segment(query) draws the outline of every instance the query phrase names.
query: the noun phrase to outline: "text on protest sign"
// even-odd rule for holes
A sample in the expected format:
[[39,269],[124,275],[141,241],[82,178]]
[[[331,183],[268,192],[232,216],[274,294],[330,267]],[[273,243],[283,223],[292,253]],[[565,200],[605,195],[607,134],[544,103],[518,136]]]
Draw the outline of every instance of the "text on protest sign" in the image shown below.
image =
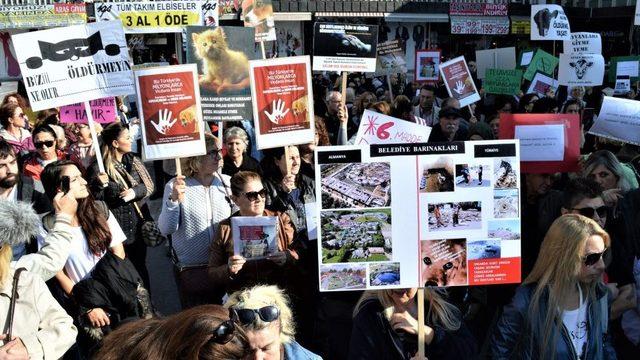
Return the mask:
[[13,35],[13,41],[32,109],[35,111],[112,96],[132,94],[135,92],[131,67],[122,25],[118,20],[113,22],[94,23]]
[[537,71],[541,72],[548,75],[552,75],[559,62],[559,59],[539,48],[535,53],[524,74],[524,78],[527,80],[531,80]]
[[608,78],[609,82],[614,83],[617,76],[629,76],[632,82],[640,80],[639,74],[639,70],[640,56],[623,56],[619,57],[611,57],[610,62],[608,73]]
[[95,11],[96,21],[100,22],[116,20],[121,20],[126,33],[171,33],[180,32],[188,25],[203,25],[203,1],[197,0],[192,1],[164,1],[142,2],[95,2]]
[[356,72],[376,72],[377,36],[378,38],[378,26],[373,25],[316,23],[314,29],[314,44],[313,71]]
[[83,24],[87,22],[86,6],[84,3],[72,4],[54,3],[56,4],[40,4],[18,5],[0,5],[0,29],[26,29],[56,27],[75,25]]
[[517,95],[520,90],[520,86],[522,81],[523,71],[516,69],[512,70],[496,69],[488,69],[483,83],[483,87],[487,93],[511,95]]
[[564,41],[564,50],[563,52],[567,54],[572,53],[578,53],[601,54],[602,50],[602,43],[600,34],[596,33],[582,32],[578,32],[576,33],[571,33],[571,40]]
[[545,5],[531,5],[531,40],[571,40],[570,36],[571,32],[568,19],[564,12],[563,8],[559,5],[543,4]]
[[431,127],[410,122],[368,110],[365,110],[362,116],[355,141],[355,145],[366,144],[399,143],[416,143],[427,142],[432,129]]
[[595,122],[589,131],[591,134],[621,141],[637,145],[640,145],[640,102],[628,99],[616,98],[605,96],[602,105],[601,110]]
[[386,42],[378,44],[377,51],[377,61],[376,74],[388,75],[394,73],[407,73],[406,54],[399,39],[394,40],[390,40]]
[[597,54],[583,54],[579,53],[565,54],[560,54],[560,63],[558,75],[558,80],[560,85],[571,86],[601,86],[603,81],[605,68],[603,55]]
[[480,100],[480,97],[468,68],[464,57],[460,56],[442,64],[439,67],[441,73],[446,87],[451,97],[453,97],[459,101],[461,108]]
[[[101,123],[107,123],[114,122],[117,116],[115,98],[111,97],[109,98],[99,99],[90,101],[90,107],[94,121]],[[85,107],[83,103],[79,103],[60,107],[60,123],[88,123]]]

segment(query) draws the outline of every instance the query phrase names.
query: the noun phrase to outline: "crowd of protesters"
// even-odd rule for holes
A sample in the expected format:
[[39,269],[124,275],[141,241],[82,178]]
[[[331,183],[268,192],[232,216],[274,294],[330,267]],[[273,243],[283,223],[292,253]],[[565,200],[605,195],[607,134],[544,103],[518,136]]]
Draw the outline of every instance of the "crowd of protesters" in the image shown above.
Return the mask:
[[[313,81],[316,137],[314,143],[257,151],[250,121],[225,123],[219,137],[206,133],[206,155],[181,159],[182,176],[160,163],[144,165],[130,128],[137,125],[126,104],[117,99],[120,120],[99,128],[103,170],[99,167],[90,130],[86,124],[61,124],[56,108],[33,114],[25,97],[15,92],[4,97],[0,109],[0,288],[0,322],[4,323],[17,291],[11,339],[4,326],[0,359],[56,358],[77,359],[413,359],[418,348],[417,289],[319,293],[317,243],[307,235],[307,204],[315,203],[314,147],[352,144],[366,109],[432,128],[429,142],[499,139],[501,113],[579,113],[582,123],[580,172],[571,173],[522,174],[522,285],[425,289],[425,345],[428,359],[522,358],[531,359],[637,359],[640,353],[640,147],[587,135],[608,89],[577,87],[539,94],[509,96],[486,94],[476,79],[482,100],[465,108],[448,95],[443,85],[406,82],[402,76],[378,78],[352,74],[343,98],[337,76],[317,75]],[[182,311],[164,318],[155,311],[149,292],[149,273],[156,271],[147,265],[147,224],[155,220],[158,232],[167,238]],[[234,253],[230,224],[232,216],[277,216],[277,254],[251,262]],[[161,202],[159,214],[152,214],[149,201],[159,197]],[[620,96],[634,99],[634,91]]]

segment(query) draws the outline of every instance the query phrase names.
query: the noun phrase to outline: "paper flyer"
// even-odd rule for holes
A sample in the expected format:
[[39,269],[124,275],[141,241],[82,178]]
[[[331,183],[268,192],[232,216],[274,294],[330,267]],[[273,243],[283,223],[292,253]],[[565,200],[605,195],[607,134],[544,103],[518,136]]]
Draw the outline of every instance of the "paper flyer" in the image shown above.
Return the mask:
[[278,252],[277,233],[277,228],[278,218],[274,216],[263,216],[255,217],[231,216],[232,236],[234,247],[234,255],[240,255],[247,260],[254,260],[263,259]]

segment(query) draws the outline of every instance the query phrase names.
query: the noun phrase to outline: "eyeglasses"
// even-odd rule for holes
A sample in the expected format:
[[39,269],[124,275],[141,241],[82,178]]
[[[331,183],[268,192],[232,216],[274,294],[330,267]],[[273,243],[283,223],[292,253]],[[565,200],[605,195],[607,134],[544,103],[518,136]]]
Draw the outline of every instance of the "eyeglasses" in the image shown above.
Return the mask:
[[254,323],[257,315],[263,322],[270,322],[274,321],[279,318],[280,310],[276,306],[270,305],[257,309],[241,309],[231,308],[229,309],[230,317],[234,322],[238,322],[243,325],[249,325]]
[[595,264],[602,258],[605,263],[605,264],[609,262],[609,256],[610,252],[608,247],[603,252],[599,253],[595,253],[589,254],[583,257],[582,259],[586,267],[587,266],[592,266]]
[[245,196],[246,196],[248,200],[253,201],[257,201],[259,196],[264,199],[265,197],[266,199],[267,191],[267,190],[263,188],[264,189],[258,190],[260,191],[245,192]]
[[212,341],[218,344],[225,344],[233,339],[235,330],[235,326],[232,320],[226,320],[213,330],[213,334],[211,340]]
[[597,208],[588,207],[582,208],[573,208],[570,210],[574,210],[579,212],[579,214],[589,218],[594,218],[594,216],[597,212],[599,218],[603,218],[607,216],[607,210],[608,210],[607,206],[601,206]]
[[49,148],[54,147],[52,146],[56,143],[55,142],[54,140],[46,140],[48,141],[34,142],[34,146],[39,149],[45,147],[45,146]]

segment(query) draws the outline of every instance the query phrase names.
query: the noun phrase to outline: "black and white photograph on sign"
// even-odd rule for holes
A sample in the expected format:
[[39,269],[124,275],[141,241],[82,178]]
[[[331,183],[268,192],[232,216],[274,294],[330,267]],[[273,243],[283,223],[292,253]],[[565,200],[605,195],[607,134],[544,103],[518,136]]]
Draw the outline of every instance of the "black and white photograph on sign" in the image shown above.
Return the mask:
[[531,5],[531,28],[530,32],[531,36],[531,40],[571,40],[570,36],[571,32],[568,18],[565,14],[563,8],[559,5],[546,4],[542,5]]
[[518,184],[518,176],[517,167],[513,158],[498,158],[494,160],[494,174],[493,178],[495,182],[494,187],[496,189],[508,189],[517,188]]
[[583,54],[579,53],[567,54],[562,53],[559,57],[560,61],[559,64],[558,81],[560,85],[571,86],[598,86],[602,85],[605,69],[605,62],[603,56],[599,54]]
[[396,262],[392,263],[369,264],[369,281],[370,286],[379,286],[396,285],[400,285],[400,263]]
[[504,240],[521,240],[520,220],[514,219],[512,220],[488,220],[488,238],[494,238]]
[[401,45],[400,40],[396,39],[381,43],[379,43],[377,50],[377,65],[376,74],[381,74],[385,75],[395,73],[406,73],[407,71],[406,55]]
[[320,286],[321,290],[337,290],[360,289],[366,289],[366,264],[334,264],[332,265],[321,265],[320,270]]
[[466,188],[487,187],[491,187],[491,181],[489,165],[479,164],[456,164],[456,173],[455,184],[456,188]]
[[373,162],[371,163],[353,163],[325,164],[321,165],[322,173],[321,179],[322,199],[322,209],[389,207],[391,203],[391,187],[390,164],[385,162]]
[[85,25],[77,25],[12,35],[13,43],[32,109],[36,111],[108,97],[135,93],[134,81],[124,32],[120,20],[100,23],[92,23]]
[[468,260],[496,259],[501,257],[501,241],[493,239],[489,239],[485,240],[472,240],[467,241]]
[[437,203],[428,205],[428,231],[460,231],[482,229],[482,206],[480,201],[472,201],[470,202],[459,202]]
[[450,192],[454,191],[455,173],[455,167],[453,162],[450,157],[443,156],[434,160],[426,160],[421,163],[419,174],[419,182],[420,192],[425,192],[429,193],[438,192]]
[[519,214],[519,195],[517,189],[509,189],[505,190],[495,190],[494,195],[494,218],[517,218]]
[[349,71],[376,72],[376,64],[378,27],[374,25],[353,24],[316,23],[314,28],[313,59],[313,71]]
[[459,286],[466,285],[468,272],[467,267],[467,256],[466,241],[463,237],[459,239],[427,240],[421,241],[421,248],[420,252],[422,277],[421,282],[424,287],[445,286]]
[[372,210],[321,211],[322,257],[322,263],[369,262],[379,262],[392,260],[391,217],[391,209],[376,209]]

